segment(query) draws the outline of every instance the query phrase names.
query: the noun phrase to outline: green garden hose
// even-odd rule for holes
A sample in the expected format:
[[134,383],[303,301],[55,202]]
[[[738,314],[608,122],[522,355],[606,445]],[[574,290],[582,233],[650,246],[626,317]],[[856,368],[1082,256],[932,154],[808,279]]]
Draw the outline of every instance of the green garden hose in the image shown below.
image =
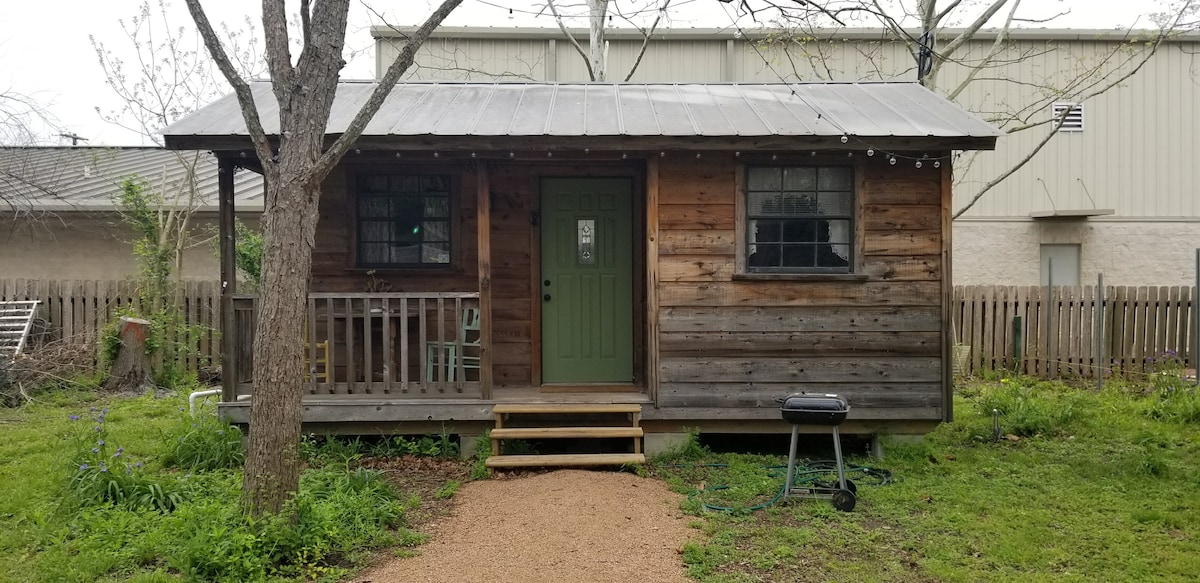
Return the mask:
[[[727,512],[743,511],[750,512],[761,510],[774,505],[784,497],[786,486],[786,465],[766,465],[761,467],[766,470],[768,477],[780,479],[782,482],[778,491],[769,501],[741,508],[729,507],[700,502],[703,508],[710,511]],[[828,484],[819,481],[822,476],[836,471],[836,460],[817,460],[797,465],[793,481],[793,486],[804,484],[814,484],[824,487],[832,487]],[[864,466],[845,466],[844,471],[848,481],[852,475],[858,477],[859,482],[866,485],[884,486],[890,483],[894,477],[889,470]],[[695,500],[704,493],[730,489],[729,485],[720,485],[690,491],[688,495],[689,500]],[[699,467],[719,468],[728,467],[728,464],[700,464]],[[684,464],[672,464],[665,467],[689,467]]]

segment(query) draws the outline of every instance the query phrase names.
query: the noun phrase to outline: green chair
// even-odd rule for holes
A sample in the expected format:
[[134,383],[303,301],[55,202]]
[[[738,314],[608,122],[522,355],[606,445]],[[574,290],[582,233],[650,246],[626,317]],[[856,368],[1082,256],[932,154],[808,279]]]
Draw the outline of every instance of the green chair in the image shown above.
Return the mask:
[[466,369],[481,369],[481,343],[480,322],[481,316],[479,308],[467,308],[463,310],[458,338],[461,342],[462,354],[458,351],[460,345],[456,342],[443,342],[431,341],[427,342],[426,359],[426,382],[437,382],[437,370],[445,363],[447,367],[445,381],[456,381],[465,380],[456,378],[460,359],[464,374]]

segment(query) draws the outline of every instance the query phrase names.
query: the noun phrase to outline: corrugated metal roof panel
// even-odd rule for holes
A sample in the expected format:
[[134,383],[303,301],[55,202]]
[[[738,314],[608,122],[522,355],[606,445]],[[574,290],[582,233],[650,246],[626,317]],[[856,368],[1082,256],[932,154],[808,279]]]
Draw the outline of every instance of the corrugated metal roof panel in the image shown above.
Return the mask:
[[[218,193],[218,167],[215,157],[205,152],[172,151],[151,147],[114,148],[96,147],[31,147],[27,148],[0,148],[0,211],[33,209],[38,210],[106,212],[116,210],[112,201],[124,179],[134,175],[161,191],[169,203],[185,179],[187,168],[178,158],[183,155],[187,161],[197,155],[196,182],[201,197],[200,210],[211,211],[216,209]],[[263,206],[263,184],[261,176],[248,170],[236,172],[234,185],[236,206],[241,210],[261,210]]]
[[[992,138],[1001,135],[992,125],[914,83],[693,84],[405,83],[397,86],[363,135],[372,137],[451,136],[577,137],[584,136],[655,136],[678,137],[829,136],[964,137]],[[165,129],[166,137],[243,136],[246,132],[235,98],[231,95]],[[342,133],[376,85],[366,82],[341,82],[327,129],[330,134]],[[266,82],[254,82],[253,89],[261,111],[265,130],[272,135],[279,130],[273,97]]]

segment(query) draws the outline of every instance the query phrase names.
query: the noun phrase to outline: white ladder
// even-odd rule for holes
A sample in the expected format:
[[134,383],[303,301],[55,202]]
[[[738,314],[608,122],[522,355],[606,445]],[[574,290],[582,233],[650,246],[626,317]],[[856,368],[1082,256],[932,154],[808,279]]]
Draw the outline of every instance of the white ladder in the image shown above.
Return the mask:
[[0,302],[0,361],[12,360],[20,354],[25,345],[35,314],[39,301],[33,300],[31,301],[6,301]]

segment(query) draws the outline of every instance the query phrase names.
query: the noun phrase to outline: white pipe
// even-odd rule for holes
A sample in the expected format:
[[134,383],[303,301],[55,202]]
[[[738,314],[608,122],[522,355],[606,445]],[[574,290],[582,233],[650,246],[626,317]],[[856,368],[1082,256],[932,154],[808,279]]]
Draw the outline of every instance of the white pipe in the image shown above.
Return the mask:
[[204,398],[221,394],[222,389],[218,389],[214,389],[192,392],[189,396],[189,407],[191,415],[195,418],[197,407],[197,398]]

